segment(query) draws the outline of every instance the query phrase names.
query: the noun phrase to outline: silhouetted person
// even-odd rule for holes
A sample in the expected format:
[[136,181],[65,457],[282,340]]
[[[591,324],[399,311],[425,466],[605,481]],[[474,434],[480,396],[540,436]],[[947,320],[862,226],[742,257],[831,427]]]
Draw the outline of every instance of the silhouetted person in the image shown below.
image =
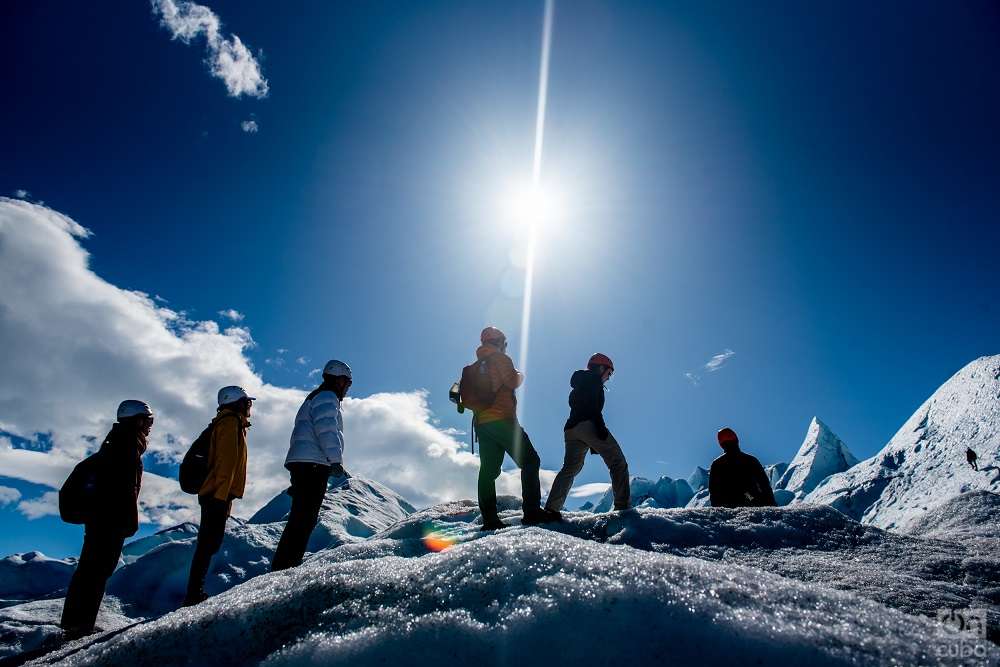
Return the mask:
[[970,465],[974,470],[978,471],[977,455],[975,451],[968,447],[966,453],[967,460]]
[[207,459],[208,471],[205,481],[198,493],[201,516],[196,549],[192,560],[184,606],[198,604],[208,597],[204,590],[204,582],[213,556],[220,548],[224,539],[226,522],[230,514],[233,499],[242,498],[245,490],[247,461],[247,430],[250,425],[249,418],[254,398],[247,395],[245,390],[237,386],[228,386],[219,390],[217,414],[213,421]]
[[724,428],[719,431],[717,437],[720,446],[725,453],[713,461],[709,474],[709,486],[711,506],[719,507],[777,506],[767,474],[757,458],[740,451],[738,437],[732,429]]
[[[492,326],[481,331],[481,344],[476,352],[477,362],[463,371],[461,394],[463,403],[474,410],[474,427],[480,443],[480,467],[478,481],[478,499],[483,521],[482,530],[493,530],[505,527],[498,514],[495,480],[499,477],[505,453],[509,454],[521,470],[523,524],[530,525],[558,520],[556,516],[540,508],[540,459],[529,438],[517,420],[515,391],[523,382],[523,375],[516,370],[510,357],[506,354],[507,342],[505,333]],[[469,368],[475,369],[475,373],[466,373]]]
[[324,368],[322,384],[309,394],[297,413],[285,466],[290,471],[292,504],[285,527],[272,561],[272,572],[300,565],[306,550],[310,536],[318,521],[318,515],[325,497],[331,474],[341,477],[346,474],[342,465],[344,441],[341,405],[352,382],[352,371],[345,362],[330,360]]
[[134,399],[121,402],[117,412],[117,422],[105,438],[97,455],[100,461],[97,470],[95,494],[91,517],[86,521],[83,547],[66,595],[60,624],[66,639],[74,639],[94,632],[96,620],[105,591],[107,581],[117,567],[125,539],[137,532],[139,523],[137,506],[143,470],[141,458],[146,449],[148,436],[155,418],[148,404]]
[[602,413],[605,401],[604,386],[614,372],[613,362],[606,355],[598,353],[591,356],[586,370],[577,370],[571,377],[571,391],[569,397],[570,415],[564,427],[565,453],[564,463],[555,480],[544,508],[558,516],[576,476],[582,469],[588,452],[600,454],[610,471],[615,510],[624,510],[630,508],[630,482],[627,462],[619,445],[606,426]]

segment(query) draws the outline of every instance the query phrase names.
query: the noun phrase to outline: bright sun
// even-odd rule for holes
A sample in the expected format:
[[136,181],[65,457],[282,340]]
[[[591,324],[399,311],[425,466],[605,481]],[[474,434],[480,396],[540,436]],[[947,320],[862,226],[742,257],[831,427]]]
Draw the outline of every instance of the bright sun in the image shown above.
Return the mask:
[[531,185],[514,189],[506,198],[507,213],[512,223],[520,227],[533,228],[547,227],[558,223],[562,217],[563,209],[561,198],[554,192],[543,188],[538,185]]

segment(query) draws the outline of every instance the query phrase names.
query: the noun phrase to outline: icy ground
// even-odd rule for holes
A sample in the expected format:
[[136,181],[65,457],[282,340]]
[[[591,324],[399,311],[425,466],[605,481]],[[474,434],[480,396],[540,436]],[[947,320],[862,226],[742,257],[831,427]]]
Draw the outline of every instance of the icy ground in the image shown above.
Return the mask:
[[[411,514],[374,536],[318,551],[297,570],[259,576],[193,608],[179,610],[91,645],[82,639],[40,659],[37,664],[120,665],[128,664],[295,665],[352,660],[351,664],[414,664],[446,659],[451,664],[656,664],[665,662],[701,665],[996,664],[1000,658],[998,647],[925,617],[940,607],[987,606],[995,616],[1000,588],[1000,561],[968,552],[955,542],[898,535],[852,521],[830,508],[803,506],[761,509],[641,509],[621,514],[572,513],[556,529],[513,527],[492,534],[478,532],[478,512],[473,502],[460,500]],[[505,498],[503,517],[517,524],[516,500]],[[438,554],[427,548],[430,529],[440,545],[454,544]]]

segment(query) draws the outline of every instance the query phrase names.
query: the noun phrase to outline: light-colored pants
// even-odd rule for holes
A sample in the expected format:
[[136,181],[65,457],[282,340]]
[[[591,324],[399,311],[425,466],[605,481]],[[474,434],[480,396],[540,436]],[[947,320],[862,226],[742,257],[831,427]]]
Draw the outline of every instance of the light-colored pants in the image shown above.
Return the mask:
[[628,509],[630,505],[630,486],[627,462],[619,445],[613,435],[609,434],[606,440],[600,440],[593,421],[587,420],[564,432],[566,449],[564,463],[553,484],[546,503],[547,510],[561,511],[575,478],[582,469],[588,452],[593,450],[602,457],[610,472],[614,499],[614,506],[617,510]]

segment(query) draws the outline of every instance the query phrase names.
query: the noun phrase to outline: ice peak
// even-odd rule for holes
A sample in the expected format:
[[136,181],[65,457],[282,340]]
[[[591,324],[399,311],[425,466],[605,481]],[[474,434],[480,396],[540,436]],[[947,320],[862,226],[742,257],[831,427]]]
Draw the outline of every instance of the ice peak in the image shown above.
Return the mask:
[[858,460],[849,450],[840,438],[823,422],[819,418],[814,416],[811,421],[805,438],[796,455],[774,487],[790,491],[800,498],[807,494],[829,476],[846,470],[857,464]]

